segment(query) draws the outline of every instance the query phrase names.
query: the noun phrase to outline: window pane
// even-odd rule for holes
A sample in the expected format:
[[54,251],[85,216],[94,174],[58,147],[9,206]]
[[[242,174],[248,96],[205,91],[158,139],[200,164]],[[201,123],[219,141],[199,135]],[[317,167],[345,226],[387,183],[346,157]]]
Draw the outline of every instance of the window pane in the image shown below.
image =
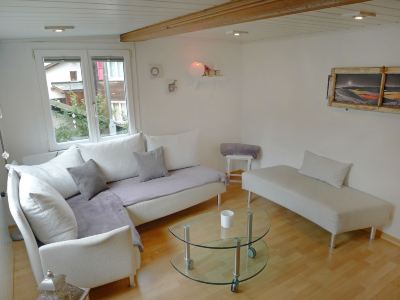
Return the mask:
[[80,58],[44,58],[44,65],[52,119],[57,143],[88,139],[88,127],[83,83],[82,79],[81,64]]
[[125,87],[124,62],[123,58],[118,58],[114,57],[110,58],[98,57],[94,57],[92,60],[94,69],[96,101],[96,107],[98,118],[98,125],[100,130],[100,134],[102,137],[128,133],[128,118],[126,98]]

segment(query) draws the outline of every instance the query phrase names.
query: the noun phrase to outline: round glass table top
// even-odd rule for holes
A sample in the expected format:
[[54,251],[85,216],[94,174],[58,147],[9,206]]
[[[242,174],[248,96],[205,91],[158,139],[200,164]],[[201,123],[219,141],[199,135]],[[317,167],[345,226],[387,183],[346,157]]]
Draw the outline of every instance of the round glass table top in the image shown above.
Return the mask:
[[[253,210],[246,208],[229,209],[234,212],[232,219],[232,224],[230,228],[223,228],[221,225],[221,211],[216,211],[209,212],[192,217],[175,224],[169,228],[171,234],[181,241],[197,247],[216,249],[225,249],[236,248],[239,240],[241,247],[251,244],[261,239],[269,232],[270,226],[268,215],[264,209],[259,209]],[[185,236],[185,226],[187,231],[188,240]]]

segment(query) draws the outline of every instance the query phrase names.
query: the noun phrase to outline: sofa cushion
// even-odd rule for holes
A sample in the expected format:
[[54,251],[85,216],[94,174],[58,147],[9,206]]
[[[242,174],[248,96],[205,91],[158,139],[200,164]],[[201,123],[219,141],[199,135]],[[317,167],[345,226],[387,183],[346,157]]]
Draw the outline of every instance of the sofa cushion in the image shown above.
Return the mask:
[[306,175],[325,182],[334,186],[338,188],[342,187],[345,179],[350,169],[351,165],[352,164],[339,162],[313,153],[309,151],[305,151],[304,156],[303,164],[299,170],[299,173]]
[[28,166],[26,165],[8,165],[9,167],[14,169],[20,175],[24,173],[31,175],[46,182],[59,192],[64,198],[68,198],[80,192],[73,179],[67,170],[69,168],[82,165],[84,162],[80,153],[76,146],[71,146],[71,147],[59,155],[47,162],[39,165]]
[[198,135],[198,131],[192,131],[184,133],[174,135],[154,136],[146,136],[147,146],[147,150],[150,151],[160,147],[163,147],[165,163],[168,170],[175,170],[188,167],[196,166],[200,164],[199,154]]
[[135,152],[144,152],[145,150],[144,140],[142,134],[139,133],[131,136],[97,143],[91,143],[79,144],[78,146],[85,161],[92,159],[96,162],[104,174],[108,182],[116,181],[136,176],[138,176],[138,169],[136,161],[132,153]]
[[118,195],[125,206],[136,204],[136,203],[176,193],[185,190],[214,182],[225,182],[226,178],[225,174],[203,166],[197,166],[173,171],[167,176],[144,182],[140,182],[138,177],[126,179],[121,181],[110,183],[110,191]]
[[78,187],[80,192],[85,200],[89,200],[96,195],[101,192],[107,189],[106,179],[104,175],[94,160],[90,159],[82,165],[72,168],[68,168],[69,173],[70,173]]
[[19,188],[20,204],[23,211],[30,224],[35,235],[38,240],[45,244],[73,239],[77,239],[77,222],[73,212],[64,199],[55,189],[44,181],[25,173],[22,173]]
[[134,155],[138,165],[139,175],[139,180],[142,182],[157,178],[164,177],[168,175],[168,171],[165,165],[163,153],[163,148],[159,147],[151,151],[143,153],[134,152],[133,155]]

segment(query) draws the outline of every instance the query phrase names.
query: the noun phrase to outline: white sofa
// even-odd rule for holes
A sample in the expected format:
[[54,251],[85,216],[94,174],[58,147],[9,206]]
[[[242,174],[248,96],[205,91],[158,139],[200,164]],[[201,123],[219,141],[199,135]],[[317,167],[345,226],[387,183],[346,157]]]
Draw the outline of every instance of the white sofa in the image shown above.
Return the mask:
[[[131,229],[127,226],[103,233],[87,237],[52,243],[40,246],[26,218],[19,202],[19,175],[11,167],[8,179],[8,198],[11,213],[24,238],[33,273],[37,283],[41,282],[43,275],[49,269],[58,274],[66,274],[69,282],[78,286],[92,288],[124,278],[129,277],[131,286],[134,284],[134,277],[140,266],[140,252],[138,246],[133,246],[132,241]],[[221,195],[226,189],[224,181],[216,181],[207,183],[148,199],[126,206],[129,216],[135,226],[169,215],[210,199],[217,196],[219,206]],[[24,164],[41,164],[57,156],[60,152],[53,152],[24,157]],[[131,194],[135,193],[135,189],[142,183],[133,181]],[[171,180],[173,176],[168,176],[164,180]],[[129,178],[125,181],[134,180],[136,178]],[[113,182],[109,191],[113,191]],[[164,181],[160,177],[159,182]],[[116,182],[125,182],[121,180]]]
[[366,228],[371,228],[371,233],[370,238],[374,240],[375,234],[375,230],[389,223],[392,207],[388,202],[378,198],[347,186],[341,188],[337,188],[316,179],[300,174],[297,169],[284,165],[253,170],[243,173],[243,189],[249,191],[248,200],[249,206],[251,199],[251,192],[270,200],[312,221],[331,233],[331,240],[330,247],[335,248],[335,236],[341,233],[354,230]]
[[24,239],[33,274],[38,285],[41,282],[47,270],[52,270],[58,274],[66,274],[69,282],[78,286],[91,288],[106,284],[110,282],[129,277],[131,286],[134,286],[134,277],[140,266],[140,252],[138,247],[132,245],[131,230],[129,226],[124,227],[108,232],[85,238],[52,243],[40,247],[19,203],[19,176],[16,171],[11,169],[8,176],[8,183],[7,187],[8,195],[8,199],[10,211]]

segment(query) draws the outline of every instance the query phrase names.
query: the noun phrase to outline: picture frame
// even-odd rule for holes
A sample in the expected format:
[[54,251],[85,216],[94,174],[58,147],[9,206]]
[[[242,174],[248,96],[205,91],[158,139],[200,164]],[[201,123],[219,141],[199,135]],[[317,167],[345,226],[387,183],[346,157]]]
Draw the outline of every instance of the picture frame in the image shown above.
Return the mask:
[[396,113],[400,113],[400,67],[360,67],[358,68],[333,68],[328,78],[328,105],[334,107],[373,111]]

